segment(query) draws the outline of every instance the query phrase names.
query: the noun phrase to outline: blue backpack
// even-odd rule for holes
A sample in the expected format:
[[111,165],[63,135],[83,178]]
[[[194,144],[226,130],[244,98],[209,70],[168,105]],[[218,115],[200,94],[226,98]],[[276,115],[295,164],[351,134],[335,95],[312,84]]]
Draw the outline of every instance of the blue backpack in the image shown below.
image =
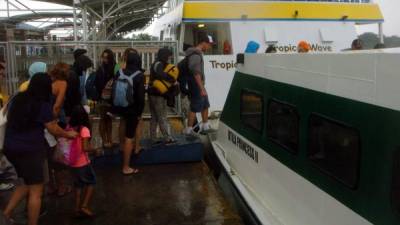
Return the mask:
[[140,70],[136,71],[135,73],[130,76],[125,75],[122,70],[121,68],[119,71],[119,75],[115,80],[113,83],[113,92],[112,90],[113,95],[112,102],[113,100],[113,105],[119,107],[127,107],[134,104],[134,95],[133,82],[134,78],[142,73]]

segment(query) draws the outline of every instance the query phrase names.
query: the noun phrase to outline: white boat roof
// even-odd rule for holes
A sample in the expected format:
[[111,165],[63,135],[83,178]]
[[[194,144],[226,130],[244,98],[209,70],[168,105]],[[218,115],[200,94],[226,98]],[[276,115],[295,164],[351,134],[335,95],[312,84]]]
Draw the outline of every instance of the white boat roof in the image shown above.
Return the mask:
[[301,87],[350,99],[400,111],[400,48],[386,49],[362,51],[352,51],[337,53],[326,53],[320,54],[316,53],[296,54],[249,54],[245,56],[245,65],[238,65],[238,71],[243,73],[260,77]]

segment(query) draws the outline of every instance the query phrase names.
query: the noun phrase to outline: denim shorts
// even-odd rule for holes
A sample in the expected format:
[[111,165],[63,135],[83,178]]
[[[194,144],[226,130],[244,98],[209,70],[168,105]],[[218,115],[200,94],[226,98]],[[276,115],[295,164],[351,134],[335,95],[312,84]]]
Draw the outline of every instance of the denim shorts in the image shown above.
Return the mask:
[[198,113],[203,111],[204,110],[209,108],[210,106],[210,105],[209,101],[208,96],[191,96],[190,101],[190,108],[191,112]]
[[86,186],[92,186],[96,184],[96,176],[94,171],[91,165],[89,163],[88,165],[81,167],[76,168],[72,168],[72,173],[74,180],[74,186],[77,188],[82,188]]

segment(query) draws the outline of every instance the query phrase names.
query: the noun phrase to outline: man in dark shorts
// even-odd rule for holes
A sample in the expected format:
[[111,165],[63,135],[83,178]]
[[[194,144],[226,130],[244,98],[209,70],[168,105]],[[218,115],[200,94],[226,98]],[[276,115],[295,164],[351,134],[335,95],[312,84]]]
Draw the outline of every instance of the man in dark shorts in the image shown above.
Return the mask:
[[208,122],[208,113],[210,105],[207,92],[205,88],[205,83],[204,64],[203,53],[211,48],[213,43],[212,37],[204,33],[199,33],[198,38],[198,44],[194,47],[190,48],[186,50],[186,56],[188,59],[188,67],[190,74],[188,80],[188,84],[190,100],[190,110],[188,114],[188,122],[187,126],[184,131],[184,134],[189,135],[193,134],[193,127],[196,117],[196,113],[201,113],[202,119],[202,123],[200,126],[201,132],[206,132],[210,130],[210,126]]

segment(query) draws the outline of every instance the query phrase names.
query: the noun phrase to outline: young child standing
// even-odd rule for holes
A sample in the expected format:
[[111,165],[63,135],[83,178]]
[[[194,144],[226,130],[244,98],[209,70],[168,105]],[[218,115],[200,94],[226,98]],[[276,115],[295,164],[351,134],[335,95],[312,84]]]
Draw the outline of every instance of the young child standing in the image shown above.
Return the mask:
[[74,184],[76,191],[76,195],[75,212],[76,216],[94,217],[94,213],[89,209],[89,203],[92,197],[94,191],[94,187],[96,183],[96,176],[87,153],[91,151],[90,140],[91,137],[89,117],[83,106],[76,106],[72,111],[70,120],[67,129],[74,130],[80,134],[79,136],[72,141],[70,148],[70,166],[74,180]]

